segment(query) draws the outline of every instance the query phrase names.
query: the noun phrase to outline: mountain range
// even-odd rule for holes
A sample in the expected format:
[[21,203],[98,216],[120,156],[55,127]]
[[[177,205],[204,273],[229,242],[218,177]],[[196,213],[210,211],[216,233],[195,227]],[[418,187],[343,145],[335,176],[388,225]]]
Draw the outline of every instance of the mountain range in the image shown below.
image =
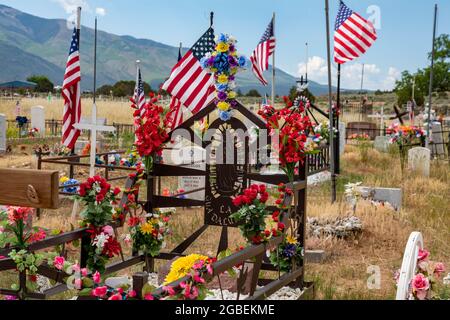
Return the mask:
[[[7,6],[0,5],[0,82],[23,80],[32,75],[46,75],[56,86],[62,83],[67,56],[73,30],[68,29],[66,20],[58,19],[47,19],[28,14]],[[168,76],[178,57],[178,48],[147,39],[139,39],[129,36],[120,36],[98,30],[97,86],[114,83],[120,80],[135,80],[135,63],[137,59],[141,60],[141,67],[144,80],[156,89]],[[93,74],[94,30],[87,27],[82,27],[80,48],[82,69],[82,86],[84,90],[90,90],[93,86]],[[250,70],[246,70],[237,76],[237,83],[241,91],[245,93],[252,89],[256,89],[261,93],[270,93],[270,86],[263,88]],[[277,94],[284,95],[288,94],[290,88],[295,85],[297,78],[277,68],[276,89]],[[313,94],[320,95],[327,92],[328,87],[310,80],[309,89]],[[271,71],[269,67],[268,79]]]

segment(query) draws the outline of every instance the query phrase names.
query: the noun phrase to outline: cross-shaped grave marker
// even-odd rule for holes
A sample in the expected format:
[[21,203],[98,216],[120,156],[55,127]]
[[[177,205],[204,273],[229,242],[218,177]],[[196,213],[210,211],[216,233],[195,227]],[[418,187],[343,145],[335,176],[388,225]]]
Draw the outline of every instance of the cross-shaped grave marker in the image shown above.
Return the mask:
[[115,127],[111,126],[105,126],[97,124],[97,109],[95,101],[92,108],[92,122],[87,124],[77,123],[79,124],[74,125],[75,128],[81,130],[90,130],[91,134],[90,141],[90,177],[95,176],[96,152],[97,140],[97,132],[115,132]]
[[401,125],[404,125],[404,121],[403,121],[402,117],[410,113],[408,112],[407,112],[400,113],[400,111],[397,106],[394,106],[394,109],[396,116],[390,118],[390,120],[393,120],[398,119]]

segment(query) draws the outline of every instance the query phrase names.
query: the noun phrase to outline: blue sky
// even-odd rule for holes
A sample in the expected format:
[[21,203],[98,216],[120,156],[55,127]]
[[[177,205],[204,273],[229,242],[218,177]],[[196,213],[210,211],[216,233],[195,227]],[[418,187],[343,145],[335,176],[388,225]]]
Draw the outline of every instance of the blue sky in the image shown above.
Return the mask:
[[[150,39],[176,46],[181,42],[186,46],[191,46],[209,25],[209,11],[215,11],[215,31],[233,34],[239,41],[239,50],[248,56],[255,47],[266,27],[273,12],[277,12],[276,33],[278,43],[276,55],[276,66],[297,77],[305,68],[306,57],[305,42],[309,44],[309,60],[308,65],[310,78],[321,83],[326,83],[326,50],[324,0],[234,0],[222,1],[200,0],[55,0],[0,0],[1,3],[32,14],[48,18],[69,18],[73,9],[78,5],[83,5],[82,25],[93,26],[95,14],[99,16],[99,28],[112,33]],[[432,23],[434,2],[439,5],[438,26],[438,34],[450,32],[450,1],[446,0],[346,0],[346,5],[366,18],[372,17],[375,21],[379,38],[371,49],[361,58],[343,66],[343,74],[342,87],[347,88],[359,88],[362,64],[366,65],[365,87],[371,89],[391,89],[395,81],[403,70],[413,71],[428,64],[427,53],[431,48]],[[333,29],[339,1],[330,0],[330,24]]]

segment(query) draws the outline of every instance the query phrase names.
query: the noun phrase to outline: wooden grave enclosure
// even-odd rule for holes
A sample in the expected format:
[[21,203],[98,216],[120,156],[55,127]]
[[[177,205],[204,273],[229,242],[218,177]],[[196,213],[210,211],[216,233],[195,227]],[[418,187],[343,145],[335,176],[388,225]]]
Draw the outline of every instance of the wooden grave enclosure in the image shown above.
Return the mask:
[[[244,164],[207,164],[205,171],[159,163],[154,164],[152,172],[147,175],[147,199],[138,201],[148,213],[157,208],[178,207],[204,207],[204,224],[196,231],[170,251],[162,252],[155,258],[135,252],[126,257],[122,252],[119,259],[107,266],[105,276],[144,262],[144,272],[133,275],[134,286],[139,295],[141,287],[146,283],[146,274],[154,270],[154,260],[170,260],[184,255],[187,249],[211,226],[221,226],[221,233],[217,253],[228,248],[228,230],[237,226],[227,217],[236,210],[232,203],[232,198],[253,183],[264,183],[274,185],[289,182],[285,174],[260,174],[256,168],[249,163],[249,142],[247,138],[242,147],[232,146],[227,148],[224,140],[217,146],[244,156]],[[241,264],[237,291],[241,293],[246,277],[251,279],[248,300],[263,299],[287,285],[305,288],[305,294],[312,293],[313,285],[304,281],[304,262],[290,273],[282,274],[271,264],[266,256],[266,251],[269,247],[273,248],[282,242],[282,237],[271,238],[269,244],[251,245],[242,250],[213,264],[214,278],[232,267]],[[318,154],[308,155],[304,164],[299,167],[299,173],[291,187],[294,191],[294,198],[286,197],[285,204],[293,204],[284,217],[287,226],[289,217],[295,222],[295,233],[300,244],[304,247],[305,241],[307,187],[307,177],[312,174],[329,169],[329,148],[324,146]],[[157,183],[166,177],[179,177],[182,176],[205,176],[205,200],[181,199],[179,194],[175,197],[165,197],[161,195]],[[38,273],[53,280],[58,284],[42,293],[28,292],[25,286],[27,271],[19,272],[20,290],[0,289],[0,294],[17,296],[21,298],[44,299],[69,289],[63,279],[68,275],[43,265],[38,268]],[[61,256],[67,256],[66,244],[81,239],[79,262],[83,268],[86,264],[86,254],[83,250],[84,244],[89,243],[89,235],[84,228],[50,237],[29,246],[28,251],[52,249],[56,246],[61,246]],[[212,121],[210,128],[215,129],[219,138],[228,129],[248,129],[240,119],[234,117],[226,123],[218,119]],[[192,126],[196,121],[209,116],[217,109],[213,103],[182,124],[181,127],[191,133],[192,142],[195,142]],[[72,175],[75,167],[85,165],[79,162],[80,156],[39,159],[39,170],[43,162],[70,165]],[[239,102],[235,111],[260,128],[266,128],[265,123]],[[55,174],[50,189],[41,194],[53,199],[57,199],[60,188]],[[10,258],[0,260],[0,271],[15,270],[16,266]],[[261,270],[276,272],[278,276],[273,280],[258,278]],[[17,205],[25,205],[36,208],[56,208],[57,204],[37,206],[28,202],[22,203],[16,202]],[[27,176],[51,175],[45,171],[26,170]],[[126,176],[125,189],[131,189],[136,181]],[[7,257],[12,248],[0,249],[0,256]],[[116,235],[123,223],[112,223]],[[200,147],[205,148],[210,146],[211,142],[202,141]],[[111,168],[107,166],[96,166],[105,169],[105,176]],[[121,205],[126,204],[128,200],[125,194],[121,201]],[[126,167],[113,167],[118,170],[134,170]],[[3,203],[8,204],[9,198],[1,198]],[[43,186],[37,185],[38,194]],[[251,263],[254,271],[248,272]],[[197,191],[193,189],[183,195]],[[182,279],[170,285],[177,285]],[[257,285],[263,287],[257,290]]]

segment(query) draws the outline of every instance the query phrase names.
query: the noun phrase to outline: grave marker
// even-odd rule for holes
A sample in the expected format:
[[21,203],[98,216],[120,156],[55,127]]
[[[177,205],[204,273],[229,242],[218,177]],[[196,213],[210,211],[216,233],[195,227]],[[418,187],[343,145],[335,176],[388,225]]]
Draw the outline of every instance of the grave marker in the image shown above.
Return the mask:
[[[176,151],[176,153],[179,157],[181,163],[177,164],[185,168],[187,168],[205,171],[206,169],[206,150],[196,146],[191,147],[184,147]],[[187,195],[186,194],[186,198],[204,201],[205,197],[205,177],[201,176],[182,176],[178,178],[178,184],[179,188],[187,192],[203,188],[204,189]]]
[[386,153],[389,151],[390,145],[390,137],[386,136],[377,136],[375,139],[374,144],[374,148],[380,152]]
[[6,117],[4,114],[0,114],[0,154],[5,153],[6,151]]
[[430,146],[433,156],[440,156],[445,155],[444,144],[443,133],[442,126],[440,122],[433,122],[431,126],[432,133],[431,135],[431,139],[433,143]]
[[36,128],[39,130],[38,134],[43,137],[45,136],[45,108],[42,106],[35,106],[31,107],[31,128]]
[[397,212],[401,209],[402,201],[402,190],[398,188],[382,188],[374,187],[376,188],[370,187],[360,187],[361,195],[362,193],[363,198],[371,198],[372,200],[384,203],[385,202],[389,203]]
[[377,135],[378,137],[378,128],[376,124],[375,123],[367,122],[350,122],[347,127],[346,138],[347,138],[354,134],[367,134],[371,140],[374,140]]
[[344,154],[346,141],[346,124],[343,122],[339,122],[339,147],[340,155]]
[[408,165],[409,169],[413,171],[418,172],[424,176],[429,177],[430,173],[430,167],[431,151],[427,148],[420,147],[416,147],[408,150]]

